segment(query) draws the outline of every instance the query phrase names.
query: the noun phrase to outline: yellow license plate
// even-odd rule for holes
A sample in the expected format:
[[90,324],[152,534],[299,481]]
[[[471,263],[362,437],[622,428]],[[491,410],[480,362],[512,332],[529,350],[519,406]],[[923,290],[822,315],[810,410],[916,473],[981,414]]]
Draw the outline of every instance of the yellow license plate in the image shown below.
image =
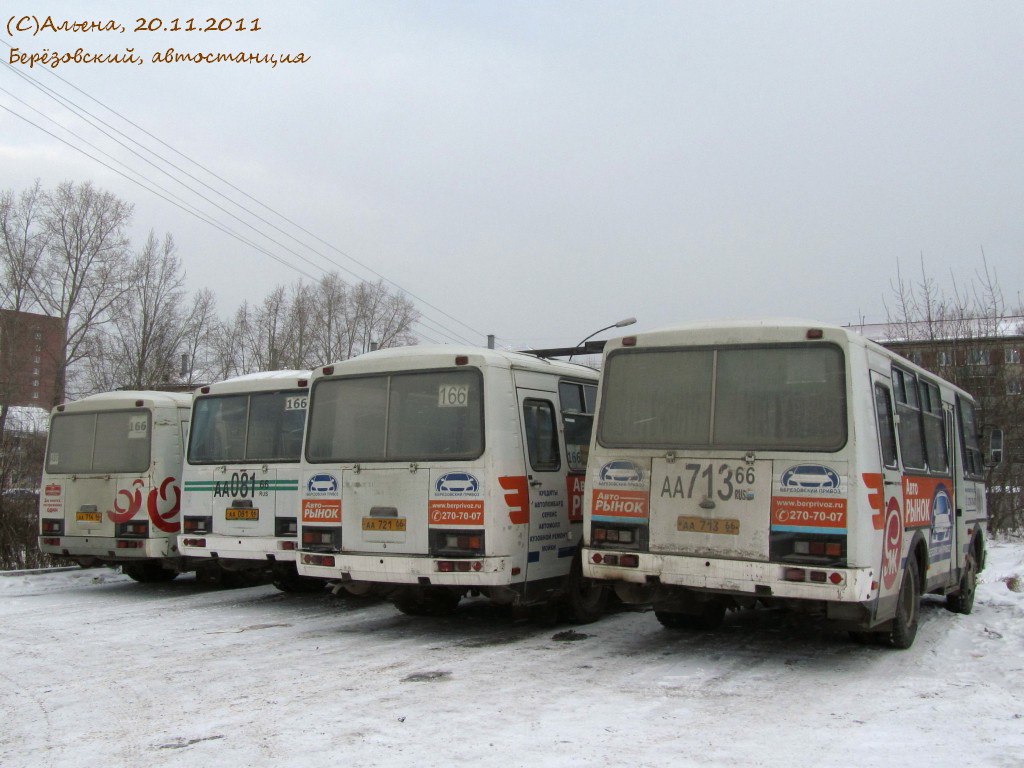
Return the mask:
[[385,531],[402,532],[406,531],[406,518],[396,517],[384,518],[362,517],[362,530],[367,531]]
[[83,522],[100,523],[102,520],[102,515],[98,512],[76,512],[76,522]]
[[255,508],[228,508],[226,511],[226,520],[233,521],[255,521],[259,519],[259,510]]
[[684,532],[707,534],[717,534],[738,535],[740,531],[740,522],[736,519],[721,519],[692,516],[679,516],[677,523],[677,530]]

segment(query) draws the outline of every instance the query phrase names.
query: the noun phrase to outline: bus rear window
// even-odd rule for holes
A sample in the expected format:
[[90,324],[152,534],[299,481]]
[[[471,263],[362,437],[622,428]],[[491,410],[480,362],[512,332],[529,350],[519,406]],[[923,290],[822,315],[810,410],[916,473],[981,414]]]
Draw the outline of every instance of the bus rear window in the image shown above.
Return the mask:
[[150,412],[145,410],[129,410],[62,414],[55,415],[51,424],[47,455],[46,470],[50,473],[72,474],[91,473],[140,473],[148,470],[150,463]]
[[314,462],[384,461],[420,461],[477,458],[483,451],[482,381],[478,370],[461,370],[400,373],[321,380],[315,386],[311,397],[307,457]]
[[751,450],[794,450],[836,451],[846,443],[846,391],[843,352],[832,344],[791,346],[765,346],[651,350],[626,350],[610,355],[607,363],[597,439],[607,447],[704,448]]
[[191,464],[257,462],[298,462],[301,457],[301,448],[305,418],[306,390],[285,391],[203,397],[194,402],[188,459]]

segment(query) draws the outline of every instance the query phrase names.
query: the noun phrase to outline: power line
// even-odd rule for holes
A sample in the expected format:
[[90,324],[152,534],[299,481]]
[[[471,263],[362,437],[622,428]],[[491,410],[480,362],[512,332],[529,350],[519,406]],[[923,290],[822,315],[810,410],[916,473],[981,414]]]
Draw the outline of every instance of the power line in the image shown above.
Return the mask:
[[[167,159],[127,134],[48,87],[31,78],[11,65],[7,64],[17,75],[48,96],[100,132],[156,169],[218,209],[248,227],[267,240],[316,268],[323,269],[309,259],[276,240],[213,201],[126,145],[90,120],[82,116],[80,112],[93,118],[176,170],[248,214],[319,256],[329,263],[360,280],[360,276],[284,230]],[[232,189],[261,206],[300,231],[329,247],[344,257],[428,307],[479,335],[484,335],[475,329],[394,282],[270,207],[165,142],[113,109],[55,73],[47,69],[50,74],[69,87],[88,98],[176,154],[195,165]],[[440,323],[435,323],[452,337],[472,344],[454,330]],[[199,216],[205,223],[211,223],[209,219]],[[291,267],[283,260],[277,259],[281,263]],[[12,47],[4,41],[5,46]],[[141,176],[137,171],[131,171]]]

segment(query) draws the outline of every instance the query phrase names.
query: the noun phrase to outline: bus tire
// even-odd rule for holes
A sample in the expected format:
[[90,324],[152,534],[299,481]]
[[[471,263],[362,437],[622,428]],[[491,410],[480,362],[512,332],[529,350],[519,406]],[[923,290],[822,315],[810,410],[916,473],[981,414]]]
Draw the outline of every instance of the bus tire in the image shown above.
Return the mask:
[[272,578],[273,586],[282,592],[293,593],[315,593],[323,591],[326,583],[324,580],[310,577],[305,577],[298,574],[294,562],[274,568]]
[[908,561],[899,591],[896,614],[893,620],[892,628],[886,638],[888,646],[899,649],[909,649],[913,643],[918,629],[920,606],[920,591],[919,578],[916,559],[911,557]]
[[582,573],[582,549],[578,547],[565,581],[564,592],[561,602],[562,613],[567,621],[578,624],[592,623],[603,616],[607,607],[610,589],[608,584],[600,581],[585,578]]
[[123,573],[139,583],[159,583],[172,581],[179,574],[175,571],[163,568],[159,562],[151,561],[145,561],[136,563],[126,563],[122,565],[121,569]]
[[407,615],[418,616],[444,616],[453,613],[462,597],[457,593],[445,588],[422,588],[414,587],[402,591],[394,599],[394,604],[399,611]]
[[957,591],[946,596],[946,609],[952,612],[967,615],[972,612],[975,598],[978,572],[978,560],[973,545],[968,553]]
[[694,630],[710,630],[718,628],[723,623],[725,612],[725,604],[717,600],[704,603],[701,609],[694,613],[686,613],[654,610],[657,620],[665,627],[671,629]]

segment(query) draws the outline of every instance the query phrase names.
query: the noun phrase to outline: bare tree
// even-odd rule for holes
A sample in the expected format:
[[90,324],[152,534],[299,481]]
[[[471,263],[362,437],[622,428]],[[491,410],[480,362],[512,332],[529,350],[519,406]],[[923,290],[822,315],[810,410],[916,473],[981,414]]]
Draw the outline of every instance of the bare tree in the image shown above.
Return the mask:
[[139,389],[152,385],[177,381],[178,362],[177,355],[187,331],[184,313],[181,308],[185,295],[184,282],[185,278],[172,236],[167,233],[161,242],[151,230],[144,246],[132,264],[130,274],[131,289],[125,294],[114,319],[112,335],[116,349],[115,363],[121,385]]
[[[36,308],[34,288],[40,262],[47,244],[46,235],[41,225],[41,188],[38,179],[30,189],[16,196],[12,190],[0,194],[0,284],[0,308],[18,312],[29,311]],[[14,328],[2,324],[8,322],[6,317],[0,320],[0,435],[4,432],[8,416],[15,369],[13,358],[14,350],[10,340],[14,338]]]
[[1022,372],[1019,340],[1024,339],[1024,307],[1008,307],[997,274],[989,265],[982,250],[980,266],[971,279],[958,282],[954,275],[950,292],[943,292],[927,273],[922,259],[920,280],[912,284],[904,281],[900,272],[892,285],[892,300],[887,305],[890,341],[919,342],[930,351],[930,360],[921,360],[943,377],[971,393],[977,400],[979,422],[986,427],[1003,429],[1005,446],[1002,463],[988,468],[986,480],[989,488],[988,507],[991,526],[999,531],[1024,528],[1024,500],[1021,489],[1024,484],[1024,398],[1021,394]]
[[111,313],[117,311],[128,289],[128,241],[125,231],[132,214],[132,205],[107,192],[100,191],[87,182],[77,185],[67,182],[43,196],[44,225],[47,247],[37,274],[36,299],[43,312],[63,319],[63,347],[56,362],[55,405],[63,400],[67,389],[69,370],[94,350],[96,330],[111,320]]

